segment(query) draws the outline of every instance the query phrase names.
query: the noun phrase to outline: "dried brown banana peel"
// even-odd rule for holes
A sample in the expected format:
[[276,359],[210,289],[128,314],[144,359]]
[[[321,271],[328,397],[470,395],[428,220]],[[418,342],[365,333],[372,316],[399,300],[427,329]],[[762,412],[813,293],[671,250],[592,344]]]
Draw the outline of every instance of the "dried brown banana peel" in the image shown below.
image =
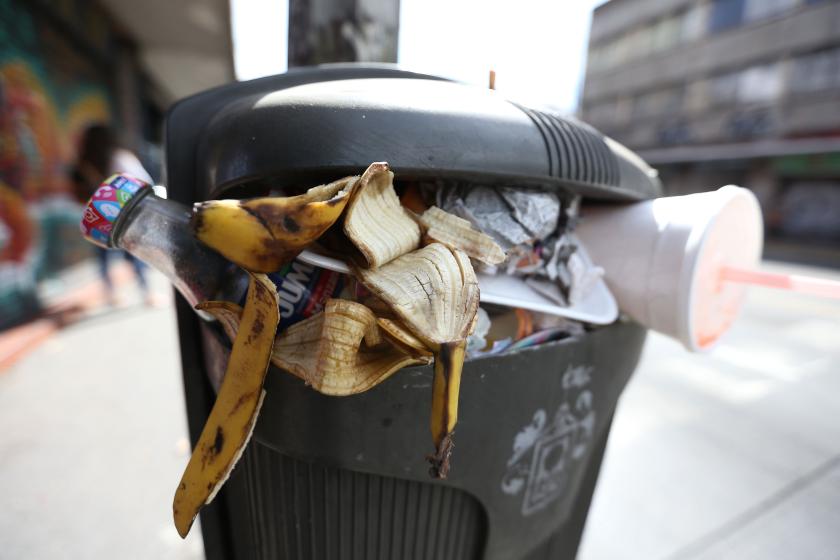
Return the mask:
[[235,340],[239,327],[243,310],[241,306],[233,302],[225,301],[210,300],[199,303],[196,307],[197,310],[204,311],[213,316],[221,325],[226,334],[231,341]]
[[366,259],[368,266],[375,268],[417,248],[420,243],[420,228],[401,205],[393,186],[393,174],[386,163],[372,163],[362,176],[348,206],[344,221],[344,232]]
[[249,441],[264,396],[263,385],[279,320],[278,298],[275,286],[266,276],[251,274],[249,288],[240,324],[240,332],[236,335],[224,377],[215,402],[174,496],[173,511],[176,529],[182,537],[186,536],[201,508],[213,499],[232,471]]
[[337,220],[344,210],[358,181],[359,177],[348,177],[329,184],[315,187],[301,195],[289,197],[266,197],[243,200],[213,200],[196,204],[191,221],[191,228],[198,239],[230,260],[249,271],[266,273],[275,272],[292,259],[306,246],[318,238]]
[[425,343],[415,336],[398,321],[387,318],[378,318],[377,323],[386,339],[394,345],[400,348],[407,354],[420,358],[426,359],[430,361],[433,357],[433,353],[429,349]]
[[[275,365],[299,377],[321,393],[334,396],[345,396],[363,392],[378,384],[403,367],[431,362],[431,352],[417,349],[408,353],[401,345],[390,343],[390,337],[381,332],[374,314],[364,305],[347,300],[331,299],[326,302],[324,311],[293,325],[277,336],[273,346],[272,361]],[[235,337],[238,330],[239,306],[226,302],[206,302],[200,308],[210,313],[219,320],[229,337]],[[404,337],[412,336],[401,329]]]
[[462,250],[470,257],[490,265],[495,265],[504,261],[506,256],[501,247],[489,236],[473,228],[470,222],[447,212],[433,205],[417,218],[420,224],[424,227],[426,236],[429,240],[440,242],[450,247]]
[[377,269],[356,269],[356,275],[374,294],[389,304],[399,318],[435,355],[435,370],[431,422],[431,429],[436,451],[430,458],[432,476],[443,479],[447,476],[452,445],[452,435],[457,419],[458,397],[467,337],[474,324],[479,302],[479,290],[477,280],[468,256],[462,252],[439,243],[433,243],[423,248],[404,255]]
[[347,300],[332,299],[328,301],[323,312],[291,327],[279,336],[275,342],[274,361],[277,365],[301,377],[315,389],[324,394],[342,396],[360,393],[371,388],[402,368],[411,365],[429,363],[429,359],[417,358],[384,341],[379,331],[374,314],[363,305]]

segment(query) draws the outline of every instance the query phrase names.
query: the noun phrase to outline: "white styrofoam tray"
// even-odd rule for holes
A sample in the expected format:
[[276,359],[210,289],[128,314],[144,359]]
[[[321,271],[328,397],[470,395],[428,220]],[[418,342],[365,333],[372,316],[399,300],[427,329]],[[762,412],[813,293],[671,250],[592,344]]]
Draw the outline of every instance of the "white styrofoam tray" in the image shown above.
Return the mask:
[[[563,306],[542,295],[529,286],[521,278],[501,273],[496,275],[477,274],[480,291],[480,301],[510,307],[516,307],[546,313],[593,324],[610,324],[618,318],[618,307],[614,298],[602,278],[597,279],[585,298],[573,305]],[[304,250],[297,258],[302,261],[315,266],[347,274],[351,272],[347,264],[341,260]],[[592,263],[578,239],[572,235],[573,242],[577,244],[579,253],[587,266],[591,267]]]

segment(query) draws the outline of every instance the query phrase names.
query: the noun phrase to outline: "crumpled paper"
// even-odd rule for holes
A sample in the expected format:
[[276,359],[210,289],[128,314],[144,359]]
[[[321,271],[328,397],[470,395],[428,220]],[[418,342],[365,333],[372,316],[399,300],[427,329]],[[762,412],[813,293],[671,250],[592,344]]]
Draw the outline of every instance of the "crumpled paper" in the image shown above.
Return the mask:
[[604,272],[600,267],[587,266],[570,234],[577,224],[580,196],[561,198],[557,193],[506,187],[474,186],[447,186],[437,188],[436,202],[442,209],[468,220],[477,228],[491,236],[504,248],[508,256],[505,262],[497,267],[479,266],[480,272],[494,274],[499,272],[524,277],[531,287],[558,304],[566,306],[577,304],[584,299]]
[[476,227],[491,236],[506,250],[519,245],[535,243],[549,236],[557,227],[557,223],[560,216],[561,202],[558,194],[538,191],[524,191],[508,188],[494,188],[483,186],[446,188],[438,190],[438,206],[469,221]]

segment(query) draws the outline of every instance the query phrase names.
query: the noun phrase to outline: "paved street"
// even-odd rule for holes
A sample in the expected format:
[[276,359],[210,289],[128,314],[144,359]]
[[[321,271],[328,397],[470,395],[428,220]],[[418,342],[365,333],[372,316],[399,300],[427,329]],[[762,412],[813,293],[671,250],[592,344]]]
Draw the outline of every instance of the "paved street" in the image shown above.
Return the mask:
[[[744,317],[724,344],[708,356],[691,356],[665,337],[651,336],[640,368],[621,400],[580,556],[582,560],[619,559],[751,559],[798,558],[839,560],[840,556],[840,338],[840,303],[768,290],[754,290]],[[0,497],[0,559],[190,559],[203,557],[197,526],[186,541],[181,541],[171,524],[171,496],[187,458],[186,433],[172,303],[152,310],[131,302],[123,310],[102,313],[65,329],[0,376]],[[160,293],[169,293],[159,276],[155,282]]]

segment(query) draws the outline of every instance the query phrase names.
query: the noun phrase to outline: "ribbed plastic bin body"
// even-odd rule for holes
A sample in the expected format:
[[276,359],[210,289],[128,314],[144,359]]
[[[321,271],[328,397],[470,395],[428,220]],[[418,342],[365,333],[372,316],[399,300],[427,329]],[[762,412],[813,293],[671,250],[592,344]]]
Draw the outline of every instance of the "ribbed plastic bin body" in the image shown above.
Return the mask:
[[[431,367],[407,368],[363,395],[331,398],[317,393],[296,378],[273,368],[268,375],[266,398],[252,442],[228,489],[246,495],[249,536],[240,544],[250,558],[351,559],[479,559],[574,558],[617,400],[637,362],[646,331],[632,323],[620,323],[588,334],[503,356],[468,361],[464,370],[451,473],[446,481],[431,481],[423,454],[432,450],[428,425],[432,375]],[[212,377],[223,374],[223,343],[210,342],[207,355]]]
[[[451,472],[447,481],[430,480],[424,455],[433,452],[429,427],[432,367],[406,368],[364,394],[340,398],[321,395],[290,374],[271,368],[266,383],[267,395],[250,445],[226,486],[200,517],[208,559],[497,559],[501,560],[574,558],[618,398],[637,363],[646,332],[635,324],[620,321],[573,337],[509,354],[467,361],[464,369]],[[282,76],[227,86],[181,101],[167,118],[166,179],[170,198],[188,203],[218,196],[246,196],[272,184],[311,186],[362,170],[372,161],[388,161],[399,178],[542,188],[620,202],[655,197],[660,187],[650,170],[588,126],[549,112],[518,107],[492,92],[386,68],[336,67],[299,70]],[[224,372],[228,344],[216,328],[202,322],[179,298],[178,319],[188,418],[192,438],[195,442],[215,398],[213,386]]]

